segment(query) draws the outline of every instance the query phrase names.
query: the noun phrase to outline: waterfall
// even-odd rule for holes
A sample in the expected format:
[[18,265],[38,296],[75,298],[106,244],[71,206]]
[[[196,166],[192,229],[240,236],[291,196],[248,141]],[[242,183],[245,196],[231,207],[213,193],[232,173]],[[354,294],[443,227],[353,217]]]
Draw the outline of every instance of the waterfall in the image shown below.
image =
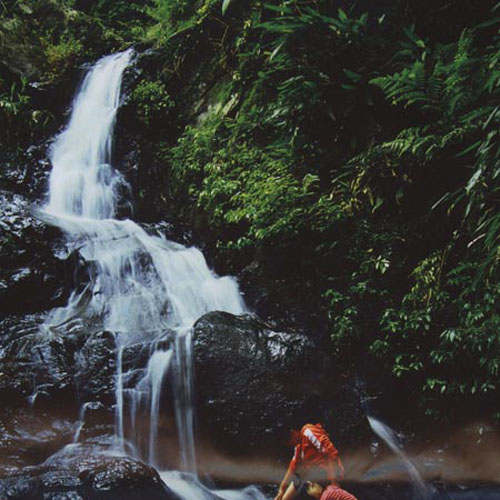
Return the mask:
[[175,360],[175,372],[174,376],[175,392],[178,398],[176,409],[176,419],[179,439],[184,445],[181,450],[181,465],[184,470],[190,471],[195,470],[196,457],[195,457],[194,434],[194,414],[192,402],[193,400],[193,389],[192,342],[191,329],[187,329],[176,337]]
[[[48,201],[41,214],[46,221],[59,227],[65,232],[68,251],[78,251],[86,262],[89,270],[90,282],[83,291],[73,293],[66,306],[55,310],[46,318],[45,327],[53,334],[77,327],[93,325],[114,332],[117,346],[116,363],[116,434],[119,445],[124,450],[127,437],[142,459],[156,466],[158,462],[157,446],[162,385],[167,378],[171,379],[182,466],[195,473],[192,346],[191,327],[198,318],[209,311],[220,310],[238,314],[246,310],[235,279],[217,276],[209,269],[201,252],[168,240],[163,235],[151,235],[132,220],[116,218],[118,202],[128,188],[127,180],[112,166],[112,139],[117,110],[119,106],[122,75],[129,63],[132,52],[128,51],[102,58],[89,70],[74,101],[68,126],[53,142],[50,154],[52,166],[49,182]],[[151,347],[149,362],[138,382],[134,382],[134,369],[124,370],[124,357],[128,345],[148,342]],[[138,414],[145,411],[149,412],[149,427],[145,452],[141,452],[141,437],[137,436]],[[167,335],[173,335],[173,340],[166,346]]]
[[129,61],[132,51],[128,51],[101,59],[87,75],[75,100],[69,123],[63,133],[59,135],[52,147],[50,158],[52,167],[49,184],[49,202],[46,210],[51,213],[62,215],[73,215],[87,217],[93,219],[103,219],[113,217],[115,210],[117,189],[124,181],[121,175],[112,169],[110,164],[111,158],[112,132],[119,103],[121,81],[123,72]]
[[155,464],[157,459],[156,446],[156,442],[158,434],[158,424],[162,383],[169,366],[172,355],[172,351],[156,351],[150,359],[148,365],[147,374],[147,378],[150,382],[151,386],[150,428],[149,441],[149,462]]

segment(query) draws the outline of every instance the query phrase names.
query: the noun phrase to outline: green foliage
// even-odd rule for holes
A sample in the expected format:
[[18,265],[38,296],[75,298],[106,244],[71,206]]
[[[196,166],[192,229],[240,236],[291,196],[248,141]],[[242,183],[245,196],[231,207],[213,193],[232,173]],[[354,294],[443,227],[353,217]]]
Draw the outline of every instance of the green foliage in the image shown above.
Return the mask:
[[[200,194],[200,203],[206,203],[212,207],[216,198],[229,194],[228,206],[223,215],[225,221],[232,223],[245,223],[249,228],[243,238],[247,241],[269,240],[278,241],[282,238],[293,238],[300,234],[310,222],[310,213],[314,205],[311,201],[315,198],[317,178],[309,173],[300,180],[291,174],[286,160],[274,158],[255,149],[248,149],[247,144],[235,149],[229,158],[217,158],[217,163],[207,165],[206,171],[208,175],[204,182],[204,188]],[[228,194],[225,186],[224,166],[236,178],[231,190]],[[259,170],[251,167],[256,164],[260,164]]]
[[44,121],[44,113],[35,111],[30,108],[30,98],[26,92],[27,78],[23,78],[13,81],[10,86],[0,78],[0,126],[4,132],[0,138],[0,142],[5,148],[20,138],[26,129],[34,128],[39,125]]
[[359,309],[349,295],[346,295],[334,289],[328,289],[324,295],[328,302],[328,318],[334,327],[331,334],[331,338],[334,354],[339,355],[348,352],[350,348],[352,349],[353,345],[361,339],[361,332],[359,326]]
[[[52,90],[59,95],[64,95],[63,89],[68,83],[68,78],[73,78],[75,69],[85,62],[94,60],[102,55],[126,46],[134,29],[145,16],[141,7],[134,2],[123,1],[109,2],[102,0],[89,3],[93,7],[86,11],[80,10],[74,0],[4,0],[0,5],[0,90],[1,98],[0,121],[6,131],[0,139],[4,150],[24,149],[27,145],[21,145],[40,133],[42,129],[52,122],[51,102],[45,102],[42,90]],[[129,16],[132,12],[135,19],[116,19],[120,15]]]
[[368,17],[366,13],[349,15],[340,8],[331,16],[323,14],[319,6],[300,8],[294,4],[277,6],[265,5],[274,15],[268,21],[257,23],[257,28],[263,31],[270,41],[265,44],[267,58],[263,68],[258,74],[260,84],[268,100],[271,88],[278,90],[267,107],[266,118],[281,135],[288,137],[291,145],[297,148],[297,154],[312,155],[326,132],[323,127],[330,125],[329,135],[335,137],[337,144],[345,146],[337,152],[343,155],[346,144],[349,153],[358,148],[365,135],[365,128],[350,121],[355,114],[362,114],[370,103],[370,90],[366,88],[366,80],[359,71],[367,62],[356,57],[359,50],[366,50],[368,55],[377,48],[378,42],[367,35]]
[[[482,273],[496,272],[500,239],[500,219],[497,215],[496,204],[497,190],[496,181],[500,172],[497,167],[500,154],[497,130],[499,114],[494,104],[497,93],[498,72],[496,68],[499,51],[499,41],[497,36],[485,47],[477,48],[478,29],[464,29],[457,42],[429,49],[424,41],[416,40],[416,46],[427,47],[417,59],[400,71],[388,76],[374,78],[370,82],[380,87],[392,105],[404,108],[414,108],[420,114],[426,114],[434,119],[432,124],[421,124],[401,131],[396,138],[377,147],[385,150],[402,159],[412,158],[428,164],[442,159],[446,154],[455,156],[455,162],[464,163],[463,159],[475,155],[473,172],[459,188],[443,194],[443,198],[436,202],[448,204],[449,210],[460,213],[465,223],[465,227],[471,234],[470,245],[482,244],[486,254],[479,267]],[[400,58],[414,54],[405,48],[396,55]]]
[[49,79],[53,79],[62,74],[67,70],[74,67],[76,62],[81,58],[84,49],[81,41],[72,38],[59,40],[59,42],[54,44],[50,43],[45,43],[44,50],[48,67],[47,75]]
[[0,109],[5,120],[9,120],[23,112],[29,102],[29,97],[24,94],[27,80],[22,78],[20,86],[19,86],[14,82],[6,92],[0,93]]
[[444,270],[446,253],[436,253],[420,263],[413,271],[414,285],[398,307],[386,309],[382,316],[380,325],[385,336],[371,344],[372,352],[386,360],[391,360],[391,368],[395,376],[403,378],[413,377],[421,386],[425,407],[453,405],[452,401],[474,396],[486,397],[498,390],[498,368],[500,364],[500,338],[497,333],[500,325],[500,311],[499,307],[500,287],[498,283],[475,284],[474,276],[476,264],[472,262],[460,263],[449,271]]
[[31,16],[31,10],[27,15],[25,12],[26,5],[23,3],[16,3],[10,10],[5,7],[0,13],[0,63],[6,66],[15,72],[24,76],[30,76],[40,61],[41,55],[41,51],[34,40],[30,35],[30,27],[27,21]]
[[24,89],[27,81],[23,79],[20,86],[15,82],[11,84],[10,88],[0,79],[0,125],[4,132],[3,136],[0,140],[0,143],[8,143],[14,140],[17,136],[21,123],[25,125],[23,118],[25,118],[29,97],[24,94]]
[[159,81],[148,81],[142,80],[135,88],[132,93],[132,99],[136,106],[137,112],[137,116],[141,123],[147,126],[151,125],[163,118],[174,105],[163,83]]
[[189,193],[191,200],[215,227],[223,228],[227,226],[239,228],[231,233],[231,237],[225,244],[233,248],[249,246],[284,245],[288,241],[316,228],[323,229],[323,223],[331,224],[337,216],[332,202],[321,196],[318,187],[318,177],[308,173],[300,178],[294,175],[289,151],[272,149],[264,150],[243,140],[226,143],[217,138],[223,126],[233,129],[234,123],[222,123],[221,118],[216,116],[206,120],[201,126],[187,128],[176,147],[171,150],[172,172],[176,187],[184,185],[183,191]]
[[169,24],[175,25],[176,22],[186,18],[193,13],[193,3],[186,0],[153,0],[153,6],[149,11],[149,13],[154,20],[161,24]]
[[413,32],[406,30],[414,42],[414,50],[409,50],[406,43],[402,43],[402,48],[395,56],[397,60],[410,59],[410,66],[404,65],[400,71],[388,76],[373,78],[370,83],[379,86],[393,106],[411,107],[418,108],[419,113],[429,113],[440,116],[444,119],[452,119],[476,100],[481,90],[480,81],[481,73],[473,44],[474,34],[466,28],[456,43],[438,47],[433,50],[429,49],[424,41],[417,38]]
[[192,26],[197,23],[200,23],[217,4],[219,0],[204,0],[200,2],[194,2],[190,0],[152,0],[152,5],[146,11],[152,22],[145,36],[146,40],[152,42],[158,46],[162,46],[176,33]]

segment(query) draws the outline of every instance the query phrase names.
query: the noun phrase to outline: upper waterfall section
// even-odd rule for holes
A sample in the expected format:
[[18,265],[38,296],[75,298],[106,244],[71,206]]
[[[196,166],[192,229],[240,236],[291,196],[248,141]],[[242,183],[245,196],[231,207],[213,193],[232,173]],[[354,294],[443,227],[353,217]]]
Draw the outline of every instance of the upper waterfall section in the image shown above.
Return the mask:
[[130,61],[131,50],[100,59],[89,71],[74,101],[72,112],[67,128],[56,138],[51,149],[52,172],[50,176],[48,202],[41,215],[44,220],[61,228],[66,234],[66,244],[71,252],[76,250],[87,263],[89,280],[84,290],[73,293],[66,307],[55,309],[47,318],[46,323],[52,328],[66,327],[87,321],[120,334],[120,341],[126,343],[157,337],[166,329],[188,328],[201,316],[210,311],[219,310],[238,314],[247,311],[236,281],[229,277],[219,277],[209,269],[202,253],[194,247],[187,248],[160,236],[150,235],[139,225],[131,220],[116,220],[115,214],[122,185],[127,185],[123,176],[111,166],[111,151],[114,124],[119,105],[122,74]]
[[49,183],[49,200],[45,210],[49,213],[60,216],[68,215],[85,217],[92,219],[103,219],[114,218],[119,186],[126,183],[120,173],[112,169],[110,164],[111,158],[112,134],[119,104],[121,83],[124,70],[129,63],[132,50],[127,51],[102,58],[86,76],[74,102],[70,120],[64,132],[58,136],[51,149],[50,158],[53,167],[51,173]]

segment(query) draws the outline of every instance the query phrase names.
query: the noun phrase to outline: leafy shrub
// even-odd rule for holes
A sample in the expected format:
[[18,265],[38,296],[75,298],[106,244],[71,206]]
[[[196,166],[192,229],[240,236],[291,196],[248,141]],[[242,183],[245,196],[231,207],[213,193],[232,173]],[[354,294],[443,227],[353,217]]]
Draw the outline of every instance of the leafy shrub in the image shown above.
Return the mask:
[[135,88],[132,93],[132,98],[137,110],[137,117],[143,124],[148,126],[159,120],[167,114],[169,110],[173,108],[174,104],[169,95],[164,84],[159,81],[148,81],[142,80]]
[[146,38],[150,41],[154,42],[157,46],[162,46],[173,34],[191,26],[205,18],[218,3],[218,0],[204,0],[199,2],[195,2],[190,0],[153,0],[152,6],[147,9],[148,14],[153,23],[147,32]]
[[460,409],[455,403],[466,397],[465,404],[476,395],[484,399],[495,394],[498,389],[498,371],[500,364],[500,340],[496,333],[500,325],[500,311],[499,306],[500,288],[498,283],[479,284],[474,280],[475,264],[471,262],[464,262],[447,271],[444,267],[446,254],[436,253],[422,262],[413,272],[415,282],[409,293],[405,295],[399,307],[386,309],[381,318],[381,326],[385,338],[373,342],[370,348],[375,355],[391,361],[390,368],[396,377],[419,381],[423,395],[422,401],[431,414],[434,407],[448,407],[448,415],[452,415],[450,408]]
[[27,80],[23,78],[19,83],[15,81],[6,89],[7,85],[0,79],[0,124],[5,132],[0,140],[5,143],[12,142],[22,133],[23,129],[29,126],[33,118],[31,111],[29,107],[30,99],[26,92],[26,88]]
[[72,38],[68,38],[54,44],[47,42],[44,45],[44,50],[46,57],[48,68],[49,68],[48,73],[49,79],[53,79],[61,75],[69,68],[73,68],[82,55],[84,48],[82,42]]

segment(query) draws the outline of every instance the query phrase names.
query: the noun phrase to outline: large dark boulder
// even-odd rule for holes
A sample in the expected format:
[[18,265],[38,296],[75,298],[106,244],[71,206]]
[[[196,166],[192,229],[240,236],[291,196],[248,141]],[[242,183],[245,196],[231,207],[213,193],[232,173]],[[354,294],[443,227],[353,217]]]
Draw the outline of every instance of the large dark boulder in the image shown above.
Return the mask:
[[194,348],[198,418],[202,440],[208,440],[221,451],[230,454],[276,453],[276,449],[285,441],[290,428],[296,428],[307,422],[323,422],[336,442],[347,442],[347,436],[361,436],[367,432],[366,420],[352,390],[347,389],[330,358],[304,334],[289,332],[278,332],[252,315],[236,316],[221,312],[206,313],[194,326]]
[[130,458],[111,455],[104,446],[97,445],[89,446],[72,445],[58,453],[39,466],[27,467],[17,473],[0,480],[0,498],[7,500],[123,500],[178,500],[177,496],[162,482],[157,472],[151,467]]

